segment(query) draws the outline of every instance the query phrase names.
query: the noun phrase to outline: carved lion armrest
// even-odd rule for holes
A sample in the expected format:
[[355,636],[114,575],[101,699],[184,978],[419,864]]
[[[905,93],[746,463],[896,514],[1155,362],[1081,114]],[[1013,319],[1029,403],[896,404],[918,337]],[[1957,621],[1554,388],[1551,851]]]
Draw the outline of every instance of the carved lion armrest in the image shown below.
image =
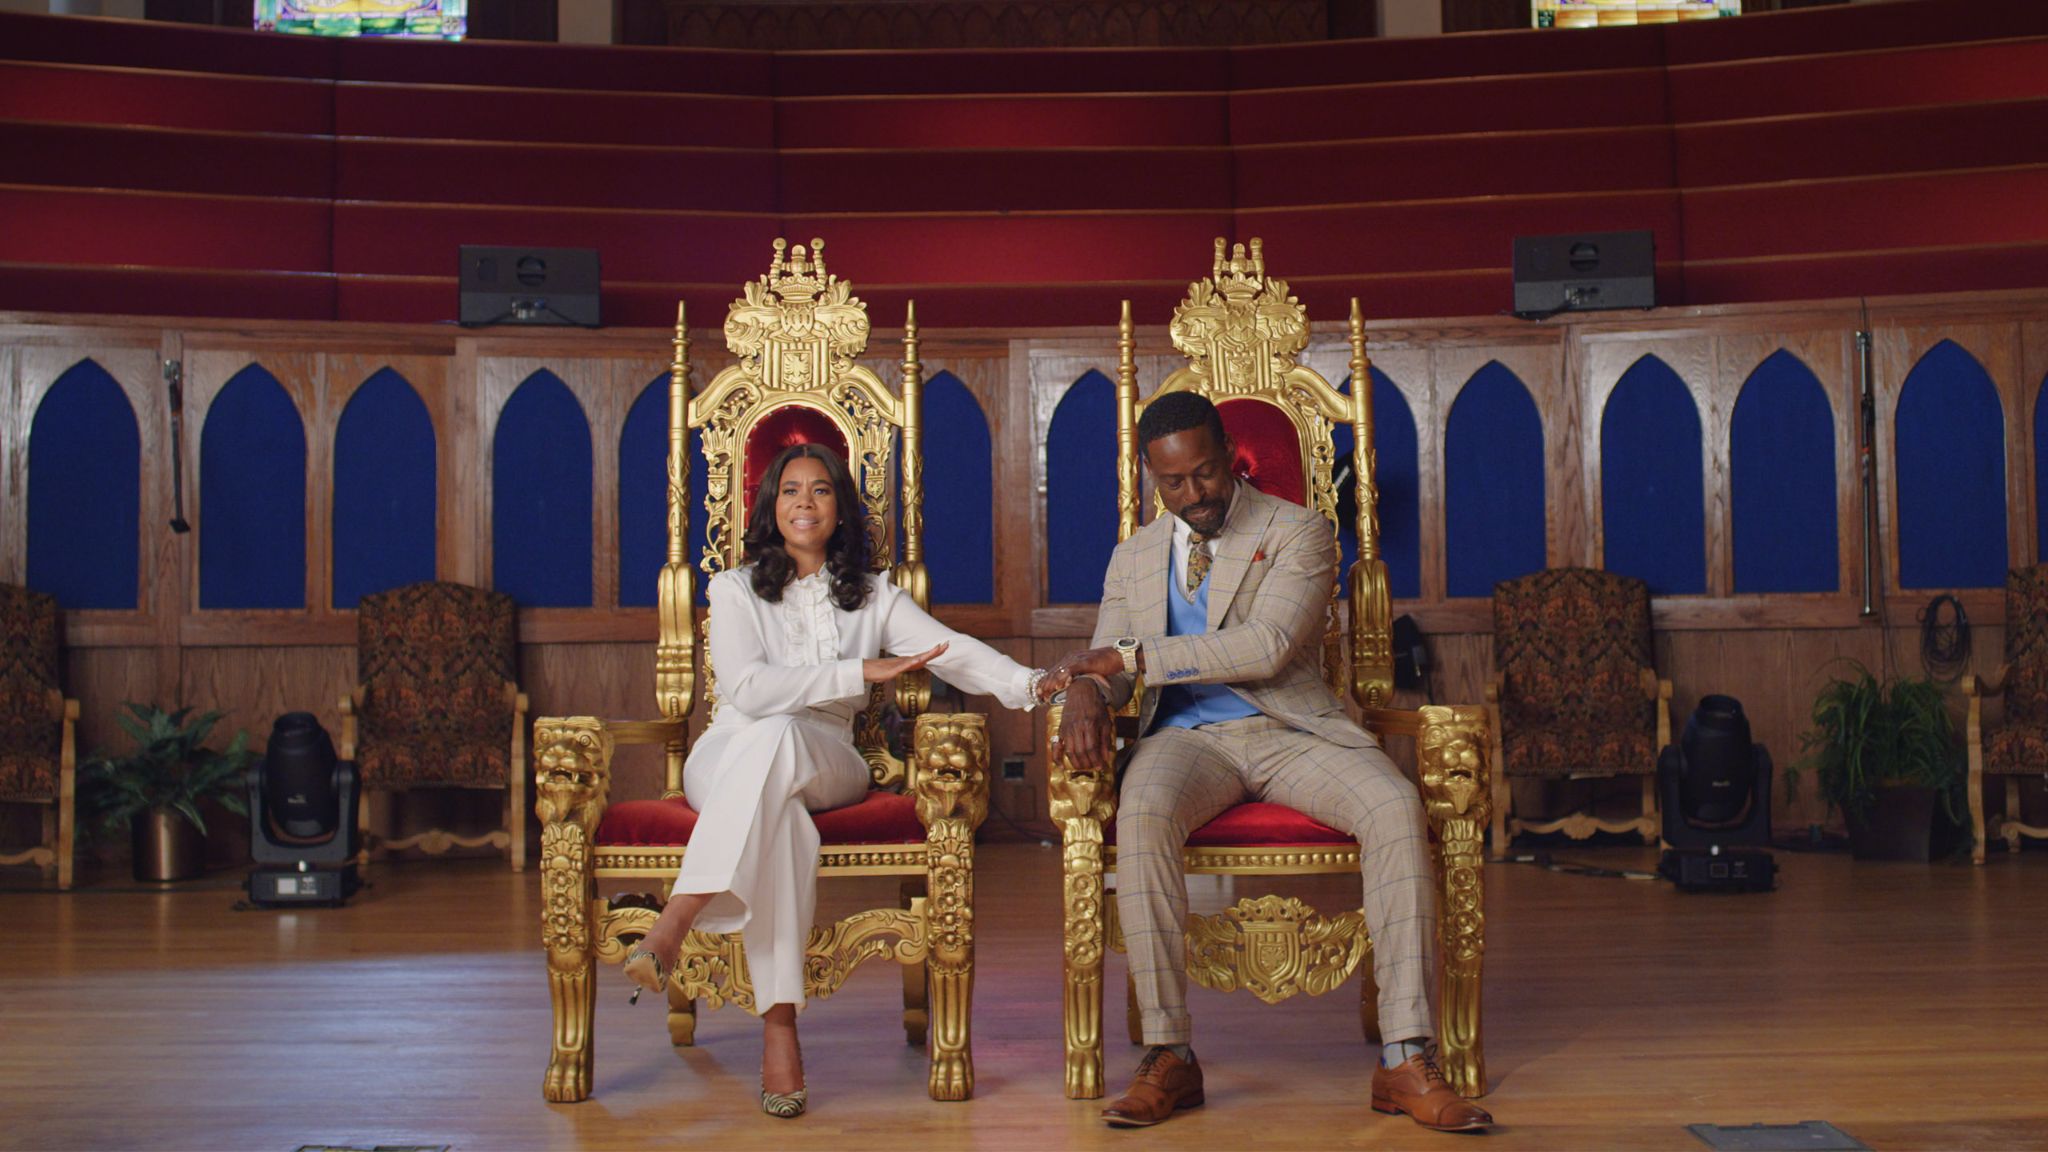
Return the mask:
[[942,826],[952,821],[964,825],[969,837],[985,818],[989,802],[987,717],[974,713],[936,713],[916,717],[908,787],[914,799],[919,820],[933,838],[941,834]]
[[1114,819],[1117,799],[1114,769],[1102,770],[1083,768],[1067,759],[1059,743],[1059,732],[1064,710],[1064,701],[1055,701],[1048,709],[1048,792],[1050,816],[1071,843],[1075,833],[1087,834],[1086,830],[1092,828],[1094,842],[1099,845],[1102,838],[1102,828]]

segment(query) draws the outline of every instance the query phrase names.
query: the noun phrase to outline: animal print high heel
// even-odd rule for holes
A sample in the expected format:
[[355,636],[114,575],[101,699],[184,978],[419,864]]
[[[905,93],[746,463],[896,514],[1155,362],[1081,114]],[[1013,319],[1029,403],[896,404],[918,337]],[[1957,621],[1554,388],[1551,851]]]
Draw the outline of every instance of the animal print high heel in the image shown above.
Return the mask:
[[807,1108],[807,1088],[802,1087],[791,1093],[781,1094],[768,1092],[764,1087],[761,1092],[762,1109],[766,1114],[777,1118],[788,1119],[796,1118],[804,1114]]
[[628,1002],[636,1005],[642,991],[665,992],[668,985],[669,972],[658,956],[649,949],[636,945],[627,954],[622,970],[636,983]]

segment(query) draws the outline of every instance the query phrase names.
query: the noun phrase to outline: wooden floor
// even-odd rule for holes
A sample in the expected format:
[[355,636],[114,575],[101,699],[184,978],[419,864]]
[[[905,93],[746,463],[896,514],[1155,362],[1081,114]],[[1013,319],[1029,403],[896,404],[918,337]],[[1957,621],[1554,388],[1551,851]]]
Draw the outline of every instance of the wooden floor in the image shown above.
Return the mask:
[[[654,1004],[628,1009],[624,979],[607,969],[598,1008],[596,1096],[581,1105],[548,1106],[539,1095],[549,1029],[535,878],[480,861],[381,866],[374,886],[345,910],[235,911],[231,875],[157,893],[104,882],[67,895],[28,889],[30,872],[0,873],[0,967],[0,1148],[292,1149],[307,1143],[439,1143],[460,1149],[563,1148],[1443,1148],[1460,1141],[1369,1112],[1364,1091],[1374,1053],[1357,1036],[1354,987],[1277,1007],[1195,990],[1196,1043],[1209,1078],[1208,1105],[1154,1131],[1109,1132],[1095,1120],[1098,1105],[1060,1096],[1056,851],[1028,843],[987,846],[980,855],[976,1099],[960,1105],[925,1100],[921,1054],[901,1043],[895,970],[872,966],[802,1018],[813,1113],[791,1125],[755,1111],[758,1029],[734,1010],[705,1014],[696,1049],[672,1050]],[[2048,853],[1993,857],[1988,867],[1857,864],[1843,856],[1781,854],[1782,888],[1773,894],[1700,897],[1654,882],[1559,874],[1524,865],[1490,866],[1485,1026],[1496,1148],[1700,1148],[1684,1125],[1829,1120],[1874,1148],[2048,1148]],[[1564,850],[1560,856],[1615,867],[1648,863],[1640,849]],[[1328,879],[1293,889],[1334,908],[1356,888]],[[1136,1056],[1120,1039],[1110,1046],[1111,1081],[1122,1084]],[[1227,892],[1212,879],[1197,902],[1220,905]],[[894,888],[880,881],[861,897],[885,904]]]

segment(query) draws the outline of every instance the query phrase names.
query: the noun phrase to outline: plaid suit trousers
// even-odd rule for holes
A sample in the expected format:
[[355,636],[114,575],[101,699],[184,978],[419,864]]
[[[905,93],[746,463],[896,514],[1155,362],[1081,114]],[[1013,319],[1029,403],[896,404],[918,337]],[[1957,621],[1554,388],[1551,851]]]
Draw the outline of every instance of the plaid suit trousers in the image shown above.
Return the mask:
[[1265,715],[1190,728],[1162,727],[1143,737],[1124,773],[1116,819],[1118,907],[1147,1044],[1189,1043],[1192,1032],[1186,1002],[1185,926],[1189,905],[1182,853],[1190,832],[1246,799],[1280,803],[1357,837],[1362,849],[1363,909],[1371,940],[1382,1033],[1389,1040],[1426,1039],[1433,1035],[1430,993],[1436,969],[1436,897],[1424,815],[1416,789],[1378,747],[1348,748]]

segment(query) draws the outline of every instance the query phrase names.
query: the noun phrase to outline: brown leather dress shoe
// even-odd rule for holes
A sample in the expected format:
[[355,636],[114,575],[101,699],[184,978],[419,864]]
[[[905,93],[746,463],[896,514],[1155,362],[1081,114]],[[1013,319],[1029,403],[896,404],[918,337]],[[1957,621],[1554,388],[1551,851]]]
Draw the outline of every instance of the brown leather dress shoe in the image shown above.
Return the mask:
[[1197,1107],[1204,1103],[1203,1077],[1198,1062],[1193,1058],[1183,1061],[1169,1047],[1153,1046],[1143,1057],[1131,1085],[1124,1095],[1102,1111],[1102,1118],[1112,1127],[1148,1127],[1168,1119],[1178,1109]]
[[1436,1131],[1473,1131],[1485,1129],[1494,1122],[1488,1112],[1461,1096],[1448,1085],[1430,1054],[1418,1054],[1395,1068],[1379,1067],[1374,1070],[1371,1086],[1371,1106],[1375,1111],[1391,1114],[1405,1113],[1419,1125]]

